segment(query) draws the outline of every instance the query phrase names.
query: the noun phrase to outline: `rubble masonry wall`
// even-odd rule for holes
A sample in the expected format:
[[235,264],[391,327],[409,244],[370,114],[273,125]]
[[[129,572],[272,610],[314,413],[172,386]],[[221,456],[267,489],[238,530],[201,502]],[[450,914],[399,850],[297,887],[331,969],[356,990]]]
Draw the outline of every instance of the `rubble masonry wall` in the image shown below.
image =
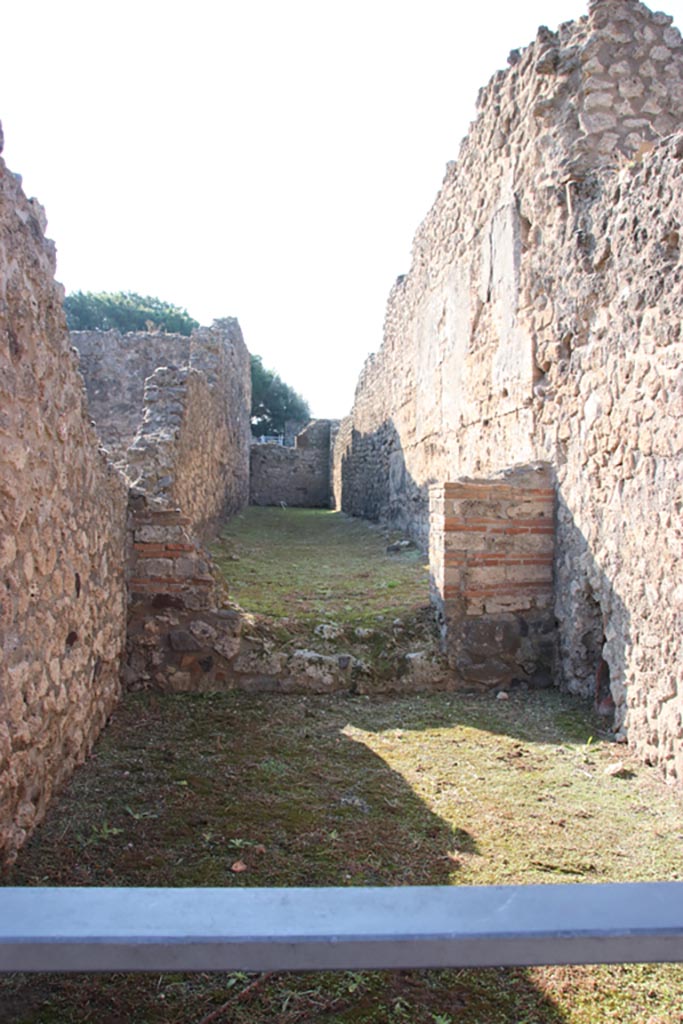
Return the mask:
[[33,827],[41,820],[52,795],[84,759],[120,695],[119,661],[125,638],[125,593],[123,573],[126,487],[97,445],[62,309],[63,291],[54,281],[55,249],[44,237],[46,220],[41,206],[24,196],[18,179],[0,162],[0,679],[0,860],[11,862]]
[[189,341],[188,363],[180,367],[159,367],[146,379],[140,413],[141,423],[126,456],[125,470],[134,489],[166,507],[180,507],[194,533],[203,538],[209,537],[222,519],[237,512],[248,502],[251,392],[250,358],[236,318],[227,318],[194,332]]
[[395,284],[388,302],[383,345],[364,365],[351,416],[341,424],[335,449],[334,484],[337,503],[350,513],[385,519],[410,531],[427,548],[429,531],[428,486],[494,474],[514,464],[550,463],[557,495],[555,614],[559,623],[560,683],[572,691],[592,695],[601,658],[609,665],[616,731],[672,775],[683,775],[683,734],[681,685],[683,592],[677,570],[683,550],[681,527],[682,378],[680,225],[683,208],[683,144],[677,137],[661,141],[679,125],[683,85],[683,45],[670,19],[632,0],[599,0],[590,4],[588,17],[551,32],[541,29],[533,45],[510,55],[510,70],[497,73],[480,95],[477,119],[415,239],[411,270]]
[[132,443],[141,422],[145,380],[159,367],[177,368],[188,365],[190,353],[190,337],[178,334],[135,332],[122,334],[117,330],[101,331],[71,331],[71,341],[80,354],[79,366],[85,381],[90,414],[95,421],[103,445],[108,449],[111,459],[121,467],[125,466],[127,449]]
[[273,444],[253,444],[251,450],[250,491],[250,504],[264,506],[284,504],[295,507],[329,508],[331,497],[331,474],[330,455],[331,431],[337,421],[313,420],[296,436],[294,448]]

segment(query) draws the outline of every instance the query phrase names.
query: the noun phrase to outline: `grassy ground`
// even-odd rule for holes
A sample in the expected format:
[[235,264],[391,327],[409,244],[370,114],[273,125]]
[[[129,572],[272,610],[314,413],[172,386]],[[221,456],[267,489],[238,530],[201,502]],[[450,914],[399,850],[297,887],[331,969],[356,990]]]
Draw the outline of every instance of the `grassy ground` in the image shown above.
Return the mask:
[[[290,886],[589,882],[680,877],[683,818],[680,801],[652,770],[628,760],[622,749],[607,742],[586,706],[554,692],[513,694],[509,700],[449,695],[397,698],[139,694],[126,696],[88,763],[79,770],[4,882],[25,885]],[[0,980],[1,1024],[306,1024],[597,1024],[683,1024],[683,969],[671,965],[463,971],[353,972],[248,977],[242,974],[55,976],[9,976]],[[426,561],[415,549],[386,553],[394,535],[331,512],[251,508],[229,523],[214,553],[236,599],[271,643],[359,649],[372,666],[390,671],[403,652],[435,643],[428,604]]]
[[387,555],[387,544],[401,536],[380,527],[327,510],[264,508],[251,507],[228,522],[213,553],[229,584],[231,595],[247,610],[278,618],[287,617],[310,623],[341,621],[363,627],[373,626],[388,619],[409,615],[429,603],[427,558],[414,549]]
[[[585,706],[556,692],[516,694],[509,699],[444,695],[402,698],[248,696],[244,695],[131,695],[121,704],[91,759],[77,773],[23,853],[5,884],[230,886],[551,883],[680,877],[683,824],[680,802],[651,769],[629,760],[622,748],[606,742]],[[683,1020],[683,970],[667,965],[279,975],[257,979],[239,974],[188,975],[10,976],[0,980],[0,1020],[5,1024],[196,1024],[325,1022],[329,1024],[596,1024],[680,1024]],[[623,760],[619,774],[606,772]]]
[[268,651],[275,649],[290,652],[301,648],[327,655],[349,654],[365,666],[379,689],[381,681],[395,680],[406,670],[405,655],[416,651],[428,656],[438,670],[440,659],[439,641],[429,597],[428,559],[412,546],[393,551],[386,550],[402,536],[391,530],[326,510],[252,507],[228,522],[212,552],[217,566],[227,582],[231,598],[248,614],[244,634]]

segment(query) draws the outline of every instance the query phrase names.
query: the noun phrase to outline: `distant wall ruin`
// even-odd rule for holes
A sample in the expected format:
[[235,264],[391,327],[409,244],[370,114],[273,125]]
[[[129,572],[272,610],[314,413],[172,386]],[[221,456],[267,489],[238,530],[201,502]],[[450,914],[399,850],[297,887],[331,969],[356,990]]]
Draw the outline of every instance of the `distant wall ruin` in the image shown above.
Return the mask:
[[64,319],[62,289],[54,281],[55,249],[43,236],[46,222],[41,206],[24,196],[18,180],[0,160],[0,676],[0,857],[11,862],[33,827],[41,820],[51,796],[85,758],[120,694],[119,662],[125,639],[125,589],[123,572],[126,494],[125,482],[98,449]]
[[294,507],[329,508],[331,501],[331,432],[337,422],[328,420],[313,420],[296,436],[294,448],[275,444],[253,444],[251,450],[250,493],[250,504],[264,506],[285,504]]
[[589,15],[552,33],[542,28],[532,46],[510,54],[510,70],[498,72],[480,94],[478,117],[415,239],[411,271],[397,281],[388,301],[383,347],[364,366],[351,416],[341,424],[335,450],[334,487],[338,507],[407,528],[426,548],[429,535],[429,486],[494,474],[514,464],[546,461],[555,472],[557,499],[555,598],[562,685],[592,697],[600,664],[608,665],[617,732],[672,775],[683,776],[681,681],[683,596],[676,569],[683,553],[681,459],[683,449],[680,237],[683,202],[683,137],[660,141],[679,125],[683,86],[683,44],[669,17],[652,13],[635,0],[601,0],[590,4]]
[[[220,688],[231,685],[230,663],[239,652],[240,616],[224,607],[215,582],[211,558],[200,542],[211,539],[222,521],[246,505],[249,492],[249,469],[251,385],[250,359],[237,319],[227,318],[193,332],[191,336],[147,334],[120,335],[116,332],[74,332],[71,340],[88,354],[83,367],[89,392],[97,393],[96,415],[101,416],[103,436],[121,438],[117,456],[130,482],[126,576],[128,587],[128,626],[123,678],[127,687],[181,690]],[[112,391],[107,402],[107,383],[115,378],[126,381]],[[170,355],[182,361],[181,365],[166,365]],[[132,432],[136,401],[138,427]],[[138,347],[148,352],[144,361],[139,358]],[[121,394],[127,396],[121,420]],[[140,381],[137,374],[149,370],[146,380]]]
[[71,332],[71,340],[79,352],[91,412],[102,440],[137,490],[162,503],[181,507],[192,529],[200,536],[208,536],[220,519],[239,510],[248,502],[251,388],[249,355],[236,318],[217,320],[212,327],[196,329],[190,337],[139,332],[123,335],[116,331]]
[[80,354],[79,368],[84,378],[90,415],[96,423],[99,436],[112,461],[125,468],[127,449],[132,443],[141,424],[145,383],[158,367],[177,369],[188,365],[190,358],[190,337],[177,334],[138,332],[121,333],[117,330],[101,331],[71,331],[71,341]]

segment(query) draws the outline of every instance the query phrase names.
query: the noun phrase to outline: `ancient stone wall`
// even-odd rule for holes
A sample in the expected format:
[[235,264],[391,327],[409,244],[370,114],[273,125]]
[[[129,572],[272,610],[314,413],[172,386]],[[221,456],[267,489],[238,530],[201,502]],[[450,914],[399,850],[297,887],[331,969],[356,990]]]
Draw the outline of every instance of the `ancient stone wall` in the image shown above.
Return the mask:
[[294,448],[273,444],[253,444],[251,450],[250,493],[250,504],[263,506],[284,504],[295,507],[329,508],[331,499],[331,429],[334,421],[324,420],[313,420],[297,435]]
[[80,354],[80,369],[85,381],[90,414],[95,421],[103,445],[108,449],[111,459],[121,467],[125,466],[127,449],[131,445],[141,423],[145,380],[159,367],[174,369],[188,365],[190,356],[190,338],[179,334],[136,332],[122,334],[116,330],[104,331],[71,331],[71,341]]
[[679,237],[683,207],[683,138],[678,137],[603,182],[601,198],[577,213],[576,236],[580,243],[575,275],[557,290],[555,318],[548,331],[535,403],[537,442],[557,463],[559,497],[556,572],[556,614],[560,623],[561,662],[566,686],[580,692],[592,692],[595,685],[595,649],[608,665],[618,728],[653,762],[661,762],[674,776],[683,777],[681,666],[683,655],[683,592],[679,569],[683,552],[683,345],[681,330],[683,300]]
[[235,513],[247,503],[249,491],[249,468],[251,385],[249,356],[236,319],[228,318],[194,332],[190,340],[188,365],[176,368],[159,367],[148,378],[145,385],[141,425],[128,451],[125,470],[135,489],[169,507],[179,506],[196,535],[207,537],[221,519]]
[[250,360],[237,319],[227,318],[195,331],[189,338],[180,335],[79,332],[71,336],[81,352],[81,365],[95,403],[91,409],[104,438],[117,445],[120,462],[131,485],[127,519],[126,579],[128,586],[128,625],[123,680],[128,688],[154,687],[165,690],[220,689],[234,685],[233,662],[240,649],[241,616],[223,605],[224,595],[217,589],[210,554],[202,547],[224,518],[238,511],[247,503],[249,491],[251,380]]
[[53,244],[44,238],[45,215],[35,200],[26,200],[17,178],[0,162],[0,679],[0,860],[11,861],[33,827],[39,822],[52,795],[88,753],[120,694],[119,661],[125,636],[125,595],[123,570],[126,487],[97,446],[62,310],[63,291],[54,281],[55,253]]
[[285,420],[285,423],[283,437],[283,444],[287,447],[294,447],[296,443],[296,437],[307,425],[307,421],[293,420]]
[[411,272],[398,280],[389,298],[382,349],[368,360],[360,380],[352,415],[339,432],[335,452],[335,493],[346,511],[394,521],[428,546],[428,486],[492,474],[514,464],[546,460],[555,470],[558,501],[555,570],[561,682],[572,691],[593,695],[598,668],[609,672],[617,735],[628,736],[648,759],[661,761],[672,774],[683,774],[681,707],[676,666],[681,664],[681,592],[675,570],[681,555],[681,311],[680,220],[683,207],[683,144],[659,139],[679,124],[683,84],[683,45],[670,19],[632,0],[601,0],[591,3],[588,16],[553,33],[543,28],[529,48],[510,54],[511,69],[497,73],[480,95],[477,119],[415,239]]
[[238,654],[241,619],[239,613],[222,608],[210,557],[193,536],[189,519],[179,509],[161,507],[160,502],[150,502],[141,494],[134,494],[130,498],[128,518],[127,576],[129,591],[129,616],[124,681],[130,689],[156,688],[167,691],[228,688],[231,681],[229,662]]

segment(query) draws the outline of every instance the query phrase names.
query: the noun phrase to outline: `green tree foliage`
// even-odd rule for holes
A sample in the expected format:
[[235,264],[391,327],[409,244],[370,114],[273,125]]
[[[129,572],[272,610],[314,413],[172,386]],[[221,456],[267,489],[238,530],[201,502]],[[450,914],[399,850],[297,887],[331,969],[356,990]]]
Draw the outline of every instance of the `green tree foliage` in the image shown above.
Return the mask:
[[199,325],[184,309],[149,296],[144,297],[132,292],[103,293],[82,292],[78,291],[66,297],[64,304],[69,330],[104,330],[117,329],[122,332],[156,330],[187,335]]
[[252,407],[251,416],[252,432],[254,436],[271,435],[280,435],[284,433],[286,420],[306,422],[311,417],[308,403],[275,373],[264,367],[260,356],[251,355]]

